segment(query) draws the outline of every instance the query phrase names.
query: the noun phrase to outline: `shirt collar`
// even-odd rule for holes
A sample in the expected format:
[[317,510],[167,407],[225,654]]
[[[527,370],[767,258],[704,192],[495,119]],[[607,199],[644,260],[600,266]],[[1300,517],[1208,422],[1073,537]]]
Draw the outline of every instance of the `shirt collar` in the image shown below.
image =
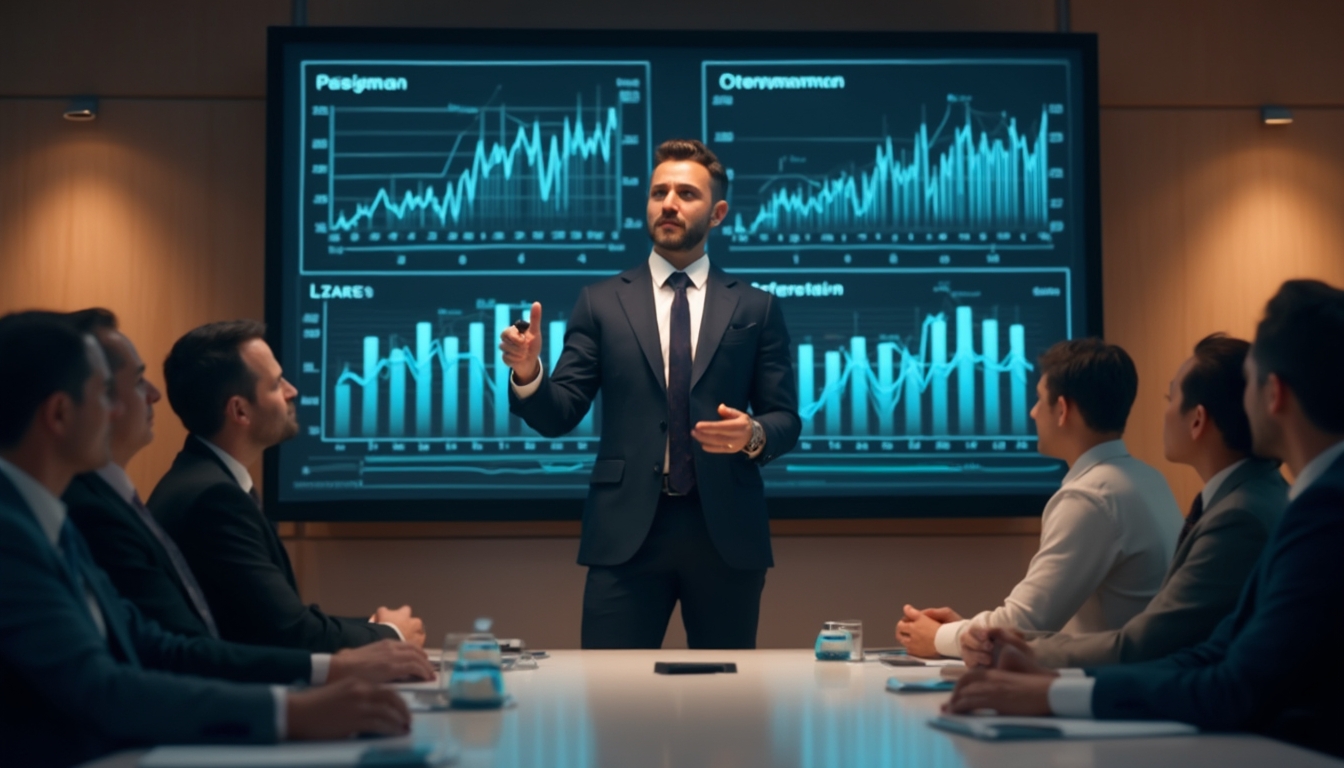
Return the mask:
[[123,468],[114,462],[110,462],[94,472],[105,481],[125,503],[133,505],[133,499],[137,494],[135,486]]
[[1327,449],[1309,462],[1296,477],[1288,492],[1288,497],[1290,501],[1295,499],[1320,477],[1344,452],[1344,440]]
[[245,466],[235,458],[222,449],[207,440],[198,436],[197,438],[217,455],[225,465],[241,488],[246,492],[250,492],[254,484],[249,472]]
[[53,546],[58,546],[60,534],[66,520],[66,505],[33,477],[6,460],[0,458],[0,470],[13,484],[21,497],[32,511],[44,533]]
[[1114,440],[1101,443],[1091,448],[1078,458],[1063,479],[1062,484],[1066,484],[1079,478],[1094,466],[1103,462],[1128,455],[1128,452],[1123,440]]
[[[650,254],[648,262],[655,287],[662,287],[670,276],[677,270],[664,258],[655,251]],[[710,261],[707,253],[690,265],[684,270],[693,285],[698,289],[702,289],[707,279],[710,269]]]
[[1230,465],[1217,473],[1208,480],[1201,492],[1203,508],[1207,509],[1217,492],[1230,476],[1235,471],[1246,463],[1250,459],[1242,459]]

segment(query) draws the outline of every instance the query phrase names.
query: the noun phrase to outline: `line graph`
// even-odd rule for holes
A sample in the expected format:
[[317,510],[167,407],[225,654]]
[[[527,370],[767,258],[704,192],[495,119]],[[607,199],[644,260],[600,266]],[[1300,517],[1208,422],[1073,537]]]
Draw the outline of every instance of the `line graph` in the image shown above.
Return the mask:
[[[731,251],[907,249],[1052,250],[1069,246],[1071,211],[1065,207],[1071,180],[1067,106],[1068,70],[1039,62],[1013,62],[1000,65],[951,60],[811,62],[803,61],[706,62],[702,63],[703,133],[730,172],[730,220],[719,231]],[[825,89],[745,89],[733,83],[795,79],[814,82],[824,75],[833,86]]]
[[[550,62],[392,62],[360,66],[360,74],[407,82],[405,89],[361,93],[316,90],[305,95],[300,164],[302,271],[358,271],[368,274],[400,266],[447,268],[443,255],[517,256],[521,249],[544,254],[550,251],[623,251],[627,241],[643,238],[643,207],[651,141],[647,62]],[[329,72],[340,63],[305,61],[305,66]]]

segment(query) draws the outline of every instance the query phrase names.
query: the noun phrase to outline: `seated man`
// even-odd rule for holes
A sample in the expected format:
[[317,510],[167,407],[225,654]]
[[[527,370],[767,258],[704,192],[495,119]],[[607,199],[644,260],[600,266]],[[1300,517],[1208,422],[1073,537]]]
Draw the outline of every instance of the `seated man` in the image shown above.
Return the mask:
[[1129,455],[1121,438],[1139,385],[1135,367],[1125,350],[1095,338],[1059,342],[1041,355],[1038,400],[1031,412],[1037,428],[1039,452],[1064,460],[1071,467],[1042,514],[1041,544],[1022,581],[1012,590],[1002,606],[966,621],[948,608],[919,611],[907,604],[896,637],[916,656],[961,656],[961,635],[970,626],[1010,627],[1024,630],[1090,632],[1118,628],[1143,609],[1160,587],[1182,524],[1178,506],[1162,474]]
[[[1048,667],[1072,667],[1143,661],[1159,658],[1206,640],[1220,620],[1231,612],[1247,579],[1287,503],[1287,487],[1276,462],[1252,457],[1250,425],[1241,401],[1246,382],[1243,367],[1250,343],[1216,334],[1200,341],[1170,383],[1163,433],[1165,459],[1193,467],[1205,482],[1182,529],[1175,555],[1161,590],[1145,610],[1118,629],[1091,633],[1030,633],[1026,644],[1041,664]],[[985,628],[973,627],[962,635],[963,657],[969,666],[990,666],[993,648]]]
[[302,652],[234,645],[207,638],[187,638],[166,633],[121,597],[91,559],[82,536],[69,522],[59,496],[74,475],[105,465],[109,459],[109,374],[104,355],[92,338],[79,333],[57,314],[29,312],[0,318],[0,359],[6,362],[0,381],[0,735],[6,766],[66,766],[118,749],[166,743],[271,742],[281,738],[334,739],[362,732],[396,734],[408,731],[409,714],[398,694],[367,681],[433,674],[425,658],[412,648],[400,666],[388,663],[389,643],[331,656],[324,676],[337,684],[297,692],[262,683],[321,682],[317,658]]
[[289,557],[271,522],[262,513],[259,497],[247,467],[259,462],[265,449],[295,436],[298,431],[294,401],[298,392],[284,377],[258,323],[247,320],[209,324],[193,330],[176,342],[163,366],[169,402],[190,433],[185,445],[148,500],[148,507],[180,549],[201,587],[221,637],[229,640],[327,652],[396,637],[421,647],[425,641],[422,625],[407,606],[395,611],[380,607],[370,620],[334,617],[301,602]]
[[1339,727],[1343,714],[1344,666],[1337,662],[1333,642],[1344,633],[1344,583],[1336,571],[1344,543],[1344,401],[1338,394],[1344,386],[1344,292],[1316,281],[1288,281],[1270,301],[1246,363],[1245,402],[1256,454],[1281,458],[1295,477],[1289,492],[1290,502],[1233,611],[1204,643],[1155,661],[1057,672],[1034,663],[1012,643],[1021,642],[1010,633],[995,631],[993,640],[1003,644],[996,669],[972,669],[959,682],[948,708],[958,713],[991,707],[1002,714],[1139,719],[1174,719],[1215,731],[1251,730],[1344,756],[1344,732]]

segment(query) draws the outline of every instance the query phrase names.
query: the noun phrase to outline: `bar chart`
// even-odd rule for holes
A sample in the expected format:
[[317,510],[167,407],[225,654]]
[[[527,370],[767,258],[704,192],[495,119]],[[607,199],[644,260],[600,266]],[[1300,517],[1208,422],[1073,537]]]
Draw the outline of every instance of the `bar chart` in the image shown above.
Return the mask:
[[[1028,437],[1031,433],[1028,427],[1028,374],[1035,368],[1025,355],[1025,325],[1018,323],[1003,324],[993,317],[975,321],[973,306],[958,306],[951,320],[946,313],[925,315],[916,341],[876,341],[863,336],[852,337],[846,347],[818,351],[815,344],[799,344],[796,357],[800,405],[804,434],[846,435],[854,437],[949,437],[989,439]],[[955,391],[955,408],[948,395]]]

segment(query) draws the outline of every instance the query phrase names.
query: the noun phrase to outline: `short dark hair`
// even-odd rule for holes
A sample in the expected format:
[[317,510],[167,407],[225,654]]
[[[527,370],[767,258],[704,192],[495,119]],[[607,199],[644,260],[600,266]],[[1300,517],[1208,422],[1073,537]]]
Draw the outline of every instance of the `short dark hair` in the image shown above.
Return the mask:
[[85,384],[93,372],[88,359],[85,335],[71,325],[62,314],[44,311],[25,311],[0,317],[0,360],[4,361],[4,373],[0,375],[0,448],[9,449],[20,443],[30,427],[41,405],[55,393],[64,392],[76,402],[82,402]]
[[119,332],[118,321],[114,313],[107,309],[99,307],[94,307],[69,313],[65,317],[79,332],[92,336],[98,343],[106,358],[111,372],[115,373],[129,362],[116,350],[104,342],[100,332],[106,331]]
[[1039,357],[1040,374],[1045,378],[1051,406],[1061,397],[1067,398],[1077,409],[1088,427],[1097,432],[1123,432],[1138,389],[1138,375],[1132,359],[1122,348],[1093,337],[1057,342]]
[[656,148],[654,156],[654,166],[670,161],[693,161],[705,167],[710,174],[713,197],[715,201],[725,199],[729,184],[729,179],[725,168],[714,153],[703,142],[693,139],[671,139],[665,141]]
[[255,401],[257,379],[241,357],[240,348],[246,342],[265,337],[266,327],[258,321],[244,319],[207,324],[191,330],[175,343],[164,363],[164,380],[169,403],[189,432],[205,438],[213,437],[223,426],[225,404],[236,395]]
[[1249,342],[1219,333],[1215,333],[1199,341],[1194,348],[1194,363],[1179,385],[1181,394],[1180,411],[1185,413],[1201,404],[1221,433],[1227,448],[1245,454],[1252,453],[1252,438],[1249,420],[1243,405],[1243,395],[1246,385],[1244,363],[1251,346]]
[[1252,351],[1261,384],[1273,373],[1294,393],[1308,419],[1319,429],[1334,434],[1344,433],[1344,397],[1340,397],[1340,388],[1344,386],[1344,292],[1318,280],[1292,280],[1284,283],[1267,304],[1264,317],[1258,325]]

